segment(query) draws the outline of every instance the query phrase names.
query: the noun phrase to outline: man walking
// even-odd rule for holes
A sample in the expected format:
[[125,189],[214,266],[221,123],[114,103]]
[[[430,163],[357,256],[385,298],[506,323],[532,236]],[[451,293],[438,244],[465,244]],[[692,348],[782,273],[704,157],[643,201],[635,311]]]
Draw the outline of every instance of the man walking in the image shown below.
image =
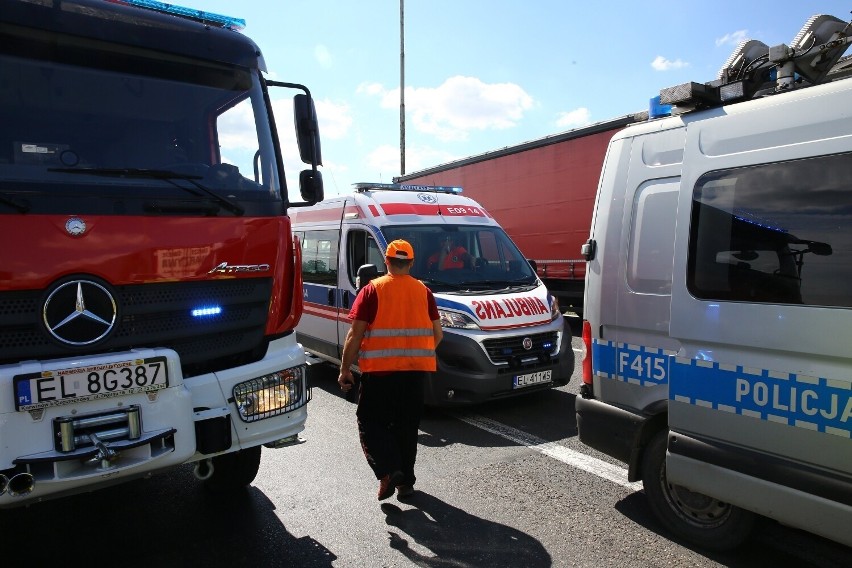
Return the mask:
[[372,281],[360,291],[349,314],[352,324],[345,341],[338,383],[345,393],[355,384],[350,367],[357,357],[362,374],[356,414],[362,448],[368,463],[379,481],[378,500],[388,499],[396,491],[402,500],[413,494],[416,478],[414,472],[419,427],[423,406],[423,385],[429,373],[436,370],[435,349],[443,335],[436,304],[432,293],[423,283],[409,275],[414,256],[413,246],[403,240],[396,240],[387,245],[385,263],[389,273]]

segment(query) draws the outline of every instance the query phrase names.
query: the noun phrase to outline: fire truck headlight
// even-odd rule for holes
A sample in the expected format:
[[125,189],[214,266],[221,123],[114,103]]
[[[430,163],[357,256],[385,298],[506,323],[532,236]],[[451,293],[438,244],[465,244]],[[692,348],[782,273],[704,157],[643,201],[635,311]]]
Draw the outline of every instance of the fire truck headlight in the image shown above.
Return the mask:
[[468,316],[462,313],[439,309],[439,313],[441,326],[446,328],[469,329],[480,329],[478,325]]
[[237,384],[233,390],[233,397],[241,419],[246,422],[251,422],[286,413],[304,405],[310,398],[306,393],[304,377],[305,373],[304,366],[282,370]]

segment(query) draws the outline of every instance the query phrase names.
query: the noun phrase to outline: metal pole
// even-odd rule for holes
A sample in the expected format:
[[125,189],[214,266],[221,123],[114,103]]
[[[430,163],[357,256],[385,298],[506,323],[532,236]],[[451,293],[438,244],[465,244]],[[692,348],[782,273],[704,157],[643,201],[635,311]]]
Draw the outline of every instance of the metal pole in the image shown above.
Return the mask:
[[400,0],[400,155],[400,175],[405,175],[405,103],[404,56],[404,0]]

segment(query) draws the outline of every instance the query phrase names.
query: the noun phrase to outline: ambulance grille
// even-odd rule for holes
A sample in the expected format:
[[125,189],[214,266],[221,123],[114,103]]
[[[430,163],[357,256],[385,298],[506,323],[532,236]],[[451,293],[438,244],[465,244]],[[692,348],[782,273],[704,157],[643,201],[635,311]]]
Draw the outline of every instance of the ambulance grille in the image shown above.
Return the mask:
[[[519,368],[526,365],[524,361],[535,357],[541,362],[549,362],[558,350],[558,332],[548,332],[547,333],[529,334],[485,340],[483,344],[491,361],[496,364],[507,364],[513,368]],[[524,339],[529,339],[531,343],[529,350],[524,347]]]

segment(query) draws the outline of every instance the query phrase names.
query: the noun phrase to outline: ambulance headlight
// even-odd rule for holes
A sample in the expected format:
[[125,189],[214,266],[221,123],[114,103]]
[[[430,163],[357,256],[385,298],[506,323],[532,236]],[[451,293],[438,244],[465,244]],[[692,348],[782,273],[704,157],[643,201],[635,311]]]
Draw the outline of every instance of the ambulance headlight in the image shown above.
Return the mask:
[[552,296],[551,309],[552,307],[551,316],[552,320],[563,317],[560,309],[558,300],[556,296]]
[[441,326],[446,328],[469,329],[480,329],[478,325],[468,316],[462,313],[439,309],[439,313]]

